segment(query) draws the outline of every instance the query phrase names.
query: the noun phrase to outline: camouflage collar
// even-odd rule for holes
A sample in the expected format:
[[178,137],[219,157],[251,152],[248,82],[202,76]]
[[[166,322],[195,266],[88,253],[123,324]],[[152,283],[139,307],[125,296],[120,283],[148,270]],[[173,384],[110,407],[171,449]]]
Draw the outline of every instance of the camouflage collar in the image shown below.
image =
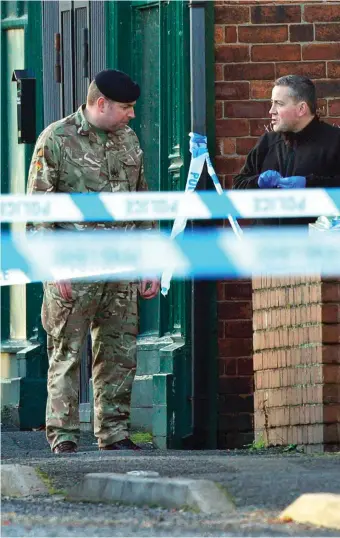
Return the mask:
[[86,104],[82,104],[78,109],[75,115],[76,124],[78,128],[77,129],[78,134],[89,137],[90,141],[101,144],[103,143],[103,141],[99,134],[97,129],[90,123],[88,121],[85,116],[84,111]]
[[78,128],[77,130],[79,134],[84,135],[89,135],[90,131],[91,131],[91,127],[89,123],[85,117],[84,112],[85,105],[81,105],[75,114],[75,118],[76,124]]

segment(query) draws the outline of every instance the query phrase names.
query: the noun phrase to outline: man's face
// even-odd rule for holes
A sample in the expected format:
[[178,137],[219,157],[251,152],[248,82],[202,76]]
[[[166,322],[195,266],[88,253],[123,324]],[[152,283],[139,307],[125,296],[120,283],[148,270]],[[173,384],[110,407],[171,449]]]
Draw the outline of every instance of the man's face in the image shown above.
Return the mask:
[[299,125],[301,121],[301,102],[297,102],[294,98],[290,96],[290,89],[286,86],[274,86],[272,93],[272,100],[271,98],[272,105],[269,112],[271,116],[273,130],[276,132],[295,132],[299,130]]
[[101,125],[103,129],[110,131],[115,131],[123,127],[129,123],[129,121],[135,118],[134,108],[136,101],[129,103],[121,103],[105,99],[103,105],[101,109]]

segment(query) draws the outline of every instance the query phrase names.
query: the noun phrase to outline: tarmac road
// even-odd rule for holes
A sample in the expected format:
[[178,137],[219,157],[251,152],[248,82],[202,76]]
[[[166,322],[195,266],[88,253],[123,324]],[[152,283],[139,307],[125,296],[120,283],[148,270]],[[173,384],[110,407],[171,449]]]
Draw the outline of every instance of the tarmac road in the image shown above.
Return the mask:
[[[39,498],[14,499],[2,498],[2,536],[108,536],[340,536],[338,531],[288,523],[283,524],[275,522],[275,518],[281,510],[303,493],[312,492],[329,492],[340,493],[340,454],[311,455],[274,453],[254,454],[247,451],[164,451],[154,450],[147,444],[141,452],[98,452],[92,434],[83,434],[81,452],[68,456],[51,455],[43,432],[4,431],[2,435],[2,463],[19,463],[36,467],[47,477],[55,495]],[[117,472],[124,473],[131,470],[151,470],[159,472],[160,476],[202,478],[214,480],[227,488],[235,503],[237,510],[233,516],[219,515],[210,516],[182,510],[167,510],[156,507],[136,507],[113,504],[71,503],[63,500],[62,491],[73,485],[85,474],[91,472]]]

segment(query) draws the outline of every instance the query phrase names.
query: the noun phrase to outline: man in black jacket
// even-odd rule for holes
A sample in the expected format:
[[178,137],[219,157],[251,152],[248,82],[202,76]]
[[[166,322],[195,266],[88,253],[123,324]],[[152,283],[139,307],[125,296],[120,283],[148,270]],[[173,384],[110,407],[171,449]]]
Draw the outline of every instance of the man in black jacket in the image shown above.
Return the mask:
[[[276,80],[272,93],[272,105],[269,111],[271,118],[272,131],[264,134],[259,140],[253,150],[248,154],[246,162],[239,175],[234,178],[233,189],[273,188],[340,187],[340,129],[319,120],[316,114],[316,91],[313,82],[306,77],[295,75],[287,75]],[[315,217],[296,219],[284,219],[285,223],[277,219],[267,219],[260,224],[303,224],[315,221]]]

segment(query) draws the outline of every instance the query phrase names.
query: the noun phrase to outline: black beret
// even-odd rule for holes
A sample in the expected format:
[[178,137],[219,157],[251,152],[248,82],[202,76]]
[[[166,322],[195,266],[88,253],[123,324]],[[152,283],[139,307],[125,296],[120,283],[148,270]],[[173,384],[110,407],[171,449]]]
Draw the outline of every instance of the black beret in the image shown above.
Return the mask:
[[140,86],[132,80],[128,75],[121,71],[111,69],[107,69],[98,73],[95,77],[95,82],[100,92],[109,99],[122,103],[128,103],[136,101],[140,95]]

